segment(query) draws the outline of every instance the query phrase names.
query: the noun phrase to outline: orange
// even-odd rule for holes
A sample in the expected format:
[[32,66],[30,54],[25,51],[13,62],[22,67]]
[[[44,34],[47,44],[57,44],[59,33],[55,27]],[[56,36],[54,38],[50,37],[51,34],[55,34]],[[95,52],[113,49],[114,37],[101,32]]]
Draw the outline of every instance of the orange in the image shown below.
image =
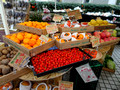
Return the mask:
[[57,38],[56,40],[59,41],[61,40]]
[[30,39],[29,43],[27,43],[31,46],[34,46],[36,44],[36,40],[34,39]]
[[10,37],[11,40],[15,40],[17,38],[13,36]]
[[26,44],[28,44],[30,40],[31,39],[26,38],[24,40],[23,38],[23,43]]
[[31,33],[27,33],[25,36],[25,38],[27,38],[31,39],[32,38],[32,34]]
[[89,39],[89,36],[87,35],[84,36],[88,39]]
[[20,44],[20,40],[16,38],[17,39],[12,40],[15,42],[19,44]]
[[10,35],[6,35],[6,37],[10,39],[11,36]]
[[12,37],[17,37],[17,34],[12,34]]
[[83,39],[84,37],[81,33],[79,36],[78,34],[78,39]]
[[40,45],[36,44],[32,47],[34,48]]
[[32,38],[37,39],[40,37],[37,35],[32,35]]
[[17,37],[21,42],[24,38],[23,35],[19,34],[18,33]]
[[53,39],[49,38],[48,42],[53,41],[51,40]]
[[25,34],[25,32],[20,32],[19,31],[18,36],[19,34],[24,36]]
[[25,47],[25,44],[22,43],[21,45]]
[[33,48],[30,46],[26,48],[31,49]]
[[45,42],[42,42],[42,44],[45,44]]

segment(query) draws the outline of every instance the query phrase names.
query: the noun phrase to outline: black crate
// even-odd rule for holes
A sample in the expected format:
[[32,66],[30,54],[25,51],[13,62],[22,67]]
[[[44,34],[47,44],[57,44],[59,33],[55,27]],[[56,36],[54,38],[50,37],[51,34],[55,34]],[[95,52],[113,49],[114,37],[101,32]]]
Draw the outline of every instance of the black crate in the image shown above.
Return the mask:
[[[84,57],[82,61],[77,62],[64,66],[57,68],[55,68],[51,70],[40,73],[37,74],[34,69],[33,67],[32,70],[35,76],[39,77],[47,74],[59,71],[63,69],[69,68],[75,66],[73,67],[77,67],[77,66],[85,64],[89,62],[92,58],[90,55],[83,51],[84,50],[78,49],[84,53]],[[89,59],[85,59],[86,56],[91,57]],[[32,66],[33,66],[31,61],[30,64]]]
[[[84,83],[83,79],[82,79],[74,67],[73,67],[70,73],[70,81],[73,82],[74,82],[74,89],[72,90],[96,90],[96,85],[97,87],[98,80],[96,81],[91,82],[87,83]],[[103,65],[102,67],[102,64],[97,61],[90,61],[89,64],[95,74],[98,79],[99,79],[102,69]]]

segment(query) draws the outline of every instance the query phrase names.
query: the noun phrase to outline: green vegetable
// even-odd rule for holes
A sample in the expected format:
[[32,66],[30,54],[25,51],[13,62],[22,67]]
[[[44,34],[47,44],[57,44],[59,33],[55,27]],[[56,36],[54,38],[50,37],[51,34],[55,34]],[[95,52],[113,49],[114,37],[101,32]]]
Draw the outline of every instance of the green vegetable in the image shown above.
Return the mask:
[[106,55],[103,65],[103,67],[106,67],[107,69],[107,64],[108,60],[109,60],[113,61],[112,57],[110,55]]
[[107,63],[107,67],[110,69],[115,70],[115,65],[114,61],[110,60],[108,60]]

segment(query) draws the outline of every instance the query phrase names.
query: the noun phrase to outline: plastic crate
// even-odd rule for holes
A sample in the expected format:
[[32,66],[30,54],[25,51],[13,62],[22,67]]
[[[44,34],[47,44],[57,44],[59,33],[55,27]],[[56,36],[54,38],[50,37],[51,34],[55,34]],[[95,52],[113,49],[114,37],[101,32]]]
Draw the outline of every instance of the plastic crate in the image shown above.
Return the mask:
[[[82,79],[78,73],[75,68],[73,68],[70,73],[70,81],[74,82],[74,89],[72,90],[88,90],[86,89],[91,90],[96,90],[96,88],[98,81],[88,82],[90,83],[84,83],[83,79]],[[97,61],[90,61],[89,64],[93,71],[97,77],[99,79],[102,69],[103,65],[102,67],[102,64]]]

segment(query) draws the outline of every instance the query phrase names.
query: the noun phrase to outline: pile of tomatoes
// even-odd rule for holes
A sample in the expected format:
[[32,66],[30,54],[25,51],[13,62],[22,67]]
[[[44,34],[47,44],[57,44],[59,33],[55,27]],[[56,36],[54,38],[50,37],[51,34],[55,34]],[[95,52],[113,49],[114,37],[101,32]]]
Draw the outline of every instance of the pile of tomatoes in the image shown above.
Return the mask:
[[84,59],[88,59],[91,58],[85,55],[87,54],[85,54],[77,48],[73,48],[74,49],[57,50],[59,49],[55,50],[53,50],[46,52],[41,53],[33,57],[32,58],[31,60],[33,65],[35,69],[35,71],[37,74],[40,73],[51,70],[55,68],[61,67],[66,65],[81,61]]
[[96,58],[97,54],[97,51],[96,50],[84,49],[85,52],[89,54],[94,58]]

